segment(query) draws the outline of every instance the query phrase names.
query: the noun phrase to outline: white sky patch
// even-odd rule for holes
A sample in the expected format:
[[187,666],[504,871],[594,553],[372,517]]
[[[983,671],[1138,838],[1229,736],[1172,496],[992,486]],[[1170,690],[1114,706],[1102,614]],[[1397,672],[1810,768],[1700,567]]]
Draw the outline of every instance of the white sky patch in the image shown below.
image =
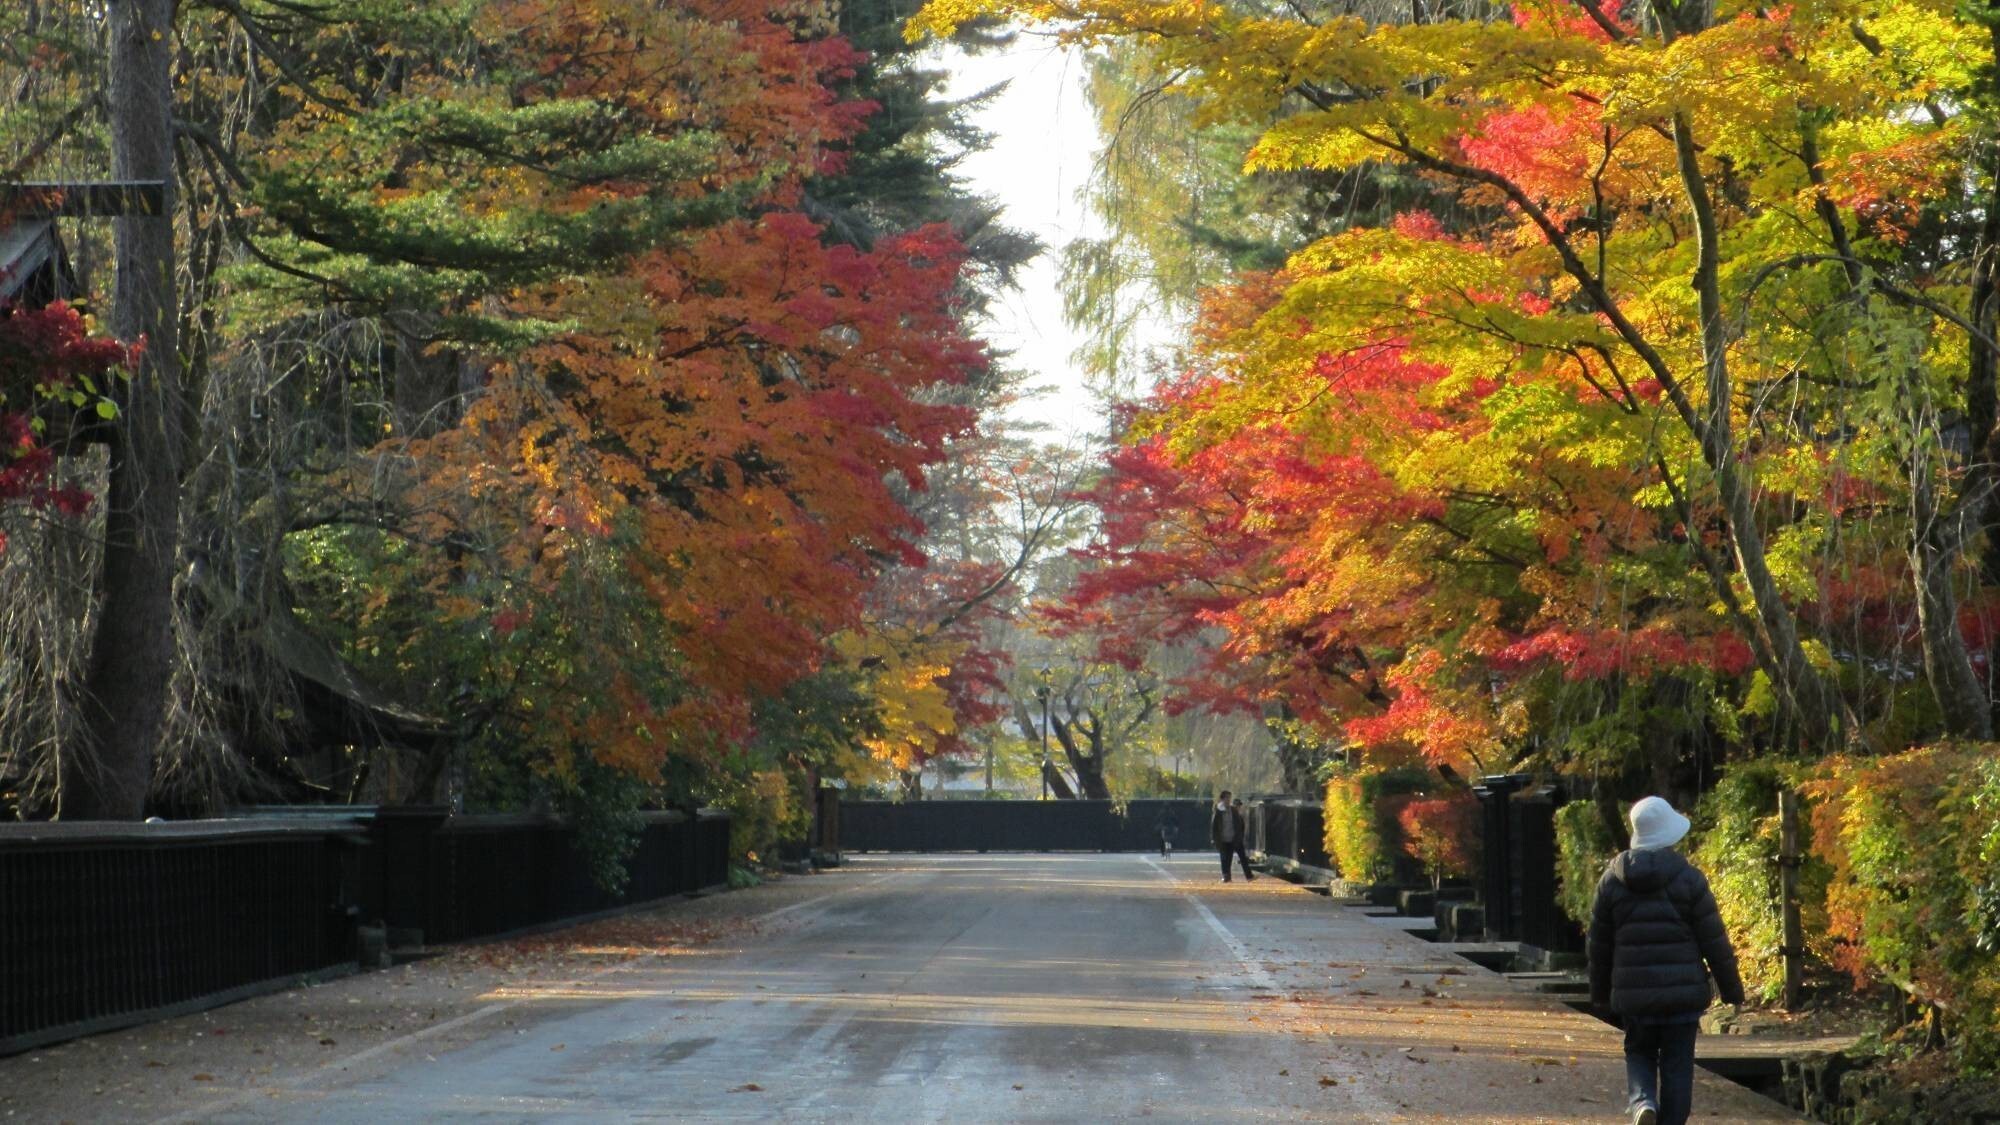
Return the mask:
[[979,330],[997,351],[1012,353],[1005,362],[1028,373],[1027,387],[1041,392],[1016,405],[1012,414],[1021,421],[1045,424],[1055,438],[1101,434],[1105,425],[1071,356],[1081,340],[1064,321],[1059,285],[1061,249],[1075,238],[1103,231],[1076,195],[1091,175],[1102,142],[1084,89],[1086,70],[1080,49],[1061,47],[1045,36],[1022,34],[1009,50],[967,55],[953,47],[943,48],[940,62],[954,73],[946,96],[960,99],[1005,81],[1008,89],[973,117],[974,124],[993,135],[992,147],[965,159],[959,170],[974,191],[992,197],[1006,208],[1005,222],[1040,238],[1048,249],[1020,272],[1020,288],[997,299]]

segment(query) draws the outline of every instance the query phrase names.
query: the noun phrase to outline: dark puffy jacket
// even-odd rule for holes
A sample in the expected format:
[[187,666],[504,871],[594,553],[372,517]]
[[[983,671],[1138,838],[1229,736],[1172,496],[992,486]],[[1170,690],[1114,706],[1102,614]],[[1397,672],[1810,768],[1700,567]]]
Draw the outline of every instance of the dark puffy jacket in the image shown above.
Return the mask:
[[1231,818],[1234,834],[1231,845],[1239,845],[1244,843],[1245,821],[1243,815],[1233,808],[1219,808],[1212,811],[1211,820],[1211,845],[1220,848],[1224,843],[1222,836],[1222,819],[1225,815]]
[[1706,878],[1687,860],[1669,848],[1624,851],[1609,864],[1597,888],[1588,940],[1591,1000],[1627,1018],[1683,1016],[1704,1011],[1711,1003],[1710,972],[1725,1003],[1742,1004],[1743,990],[1734,953]]

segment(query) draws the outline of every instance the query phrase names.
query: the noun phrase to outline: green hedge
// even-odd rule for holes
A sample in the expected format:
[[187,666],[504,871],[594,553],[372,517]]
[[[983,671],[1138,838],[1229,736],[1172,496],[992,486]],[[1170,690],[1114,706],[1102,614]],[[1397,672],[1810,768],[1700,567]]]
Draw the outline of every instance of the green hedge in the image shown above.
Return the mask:
[[[1691,859],[1707,876],[1736,949],[1746,992],[1768,1002],[1781,996],[1783,982],[1779,794],[1790,780],[1781,769],[1771,763],[1747,763],[1731,768],[1697,806]],[[1825,861],[1808,853],[1799,873],[1799,895],[1808,955],[1825,961],[1830,943],[1824,902],[1831,869]],[[1801,846],[1807,844],[1806,825],[1801,819]]]
[[1987,745],[1929,747],[1877,758],[1835,758],[1820,765],[1804,787],[1811,800],[1812,849],[1828,866],[1825,927],[1830,959],[1862,985],[1884,981],[1940,1009],[1965,1067],[1976,1071],[2000,1070],[2000,751]]
[[1336,773],[1326,784],[1323,803],[1323,833],[1325,846],[1343,879],[1356,884],[1372,883],[1391,875],[1403,845],[1402,831],[1386,798],[1422,792],[1438,787],[1438,781],[1426,771],[1412,766]]
[[1588,926],[1596,886],[1610,860],[1618,852],[1617,844],[1592,801],[1572,801],[1558,808],[1555,813],[1558,853],[1557,865],[1558,887],[1558,904],[1569,917],[1580,925]]

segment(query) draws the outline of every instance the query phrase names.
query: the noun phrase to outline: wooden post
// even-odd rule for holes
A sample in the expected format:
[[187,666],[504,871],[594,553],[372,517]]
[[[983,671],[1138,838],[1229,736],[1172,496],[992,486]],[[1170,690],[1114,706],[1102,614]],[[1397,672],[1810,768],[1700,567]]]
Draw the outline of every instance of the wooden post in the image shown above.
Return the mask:
[[1787,1011],[1796,1011],[1800,1003],[1804,949],[1798,892],[1798,872],[1802,859],[1799,844],[1798,818],[1799,811],[1797,795],[1789,789],[1781,789],[1779,795],[1780,831],[1780,884],[1783,945],[1781,951],[1784,960],[1783,1005]]

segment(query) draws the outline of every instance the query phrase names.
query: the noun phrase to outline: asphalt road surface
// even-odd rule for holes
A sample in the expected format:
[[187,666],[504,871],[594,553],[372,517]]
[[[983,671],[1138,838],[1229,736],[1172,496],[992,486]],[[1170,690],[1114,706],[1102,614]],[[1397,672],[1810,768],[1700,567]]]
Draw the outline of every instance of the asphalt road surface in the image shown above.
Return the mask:
[[[1219,885],[1211,855],[1177,857],[1045,855],[864,857],[823,880],[828,892],[791,907],[740,948],[629,964],[556,989],[529,985],[489,999],[512,1021],[448,1048],[419,1035],[381,1045],[333,1070],[247,1092],[188,1120],[266,1122],[741,1120],[897,1122],[918,1121],[1320,1120],[1497,1122],[1622,1120],[1622,1072],[1616,1032],[1399,931],[1275,879]],[[1697,1089],[1696,1121],[1792,1120],[1776,1105],[1703,1073]],[[472,1031],[485,1008],[460,1020]]]

